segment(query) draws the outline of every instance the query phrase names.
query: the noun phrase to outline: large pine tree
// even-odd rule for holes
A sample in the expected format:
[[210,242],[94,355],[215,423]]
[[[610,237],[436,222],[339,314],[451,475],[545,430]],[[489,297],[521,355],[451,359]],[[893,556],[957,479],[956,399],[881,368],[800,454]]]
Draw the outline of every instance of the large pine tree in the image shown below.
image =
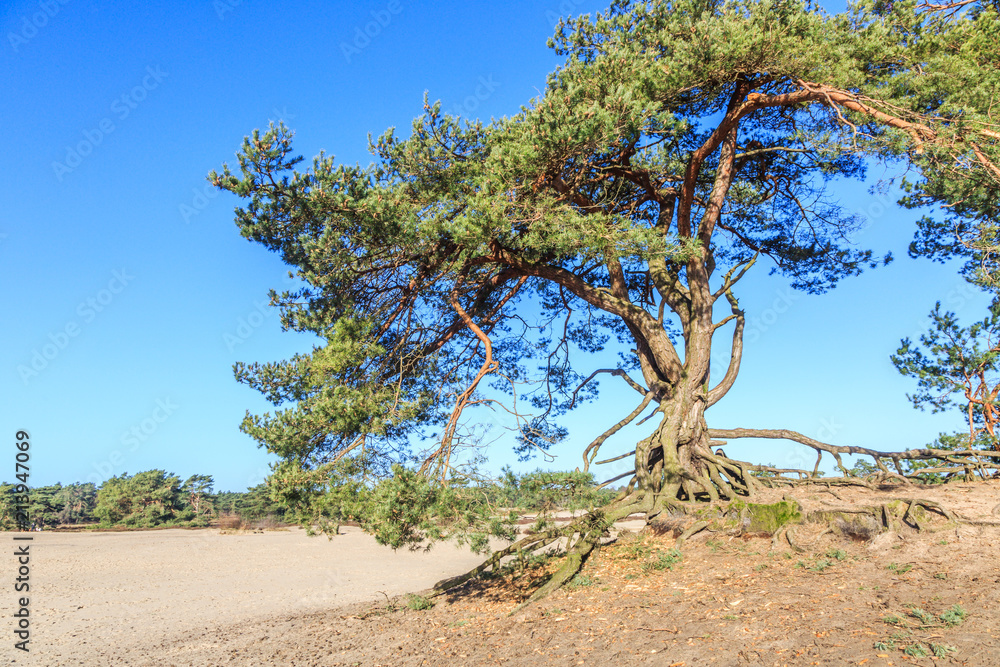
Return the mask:
[[[236,213],[242,235],[280,254],[307,286],[272,297],[289,329],[316,333],[324,341],[311,352],[278,363],[237,365],[236,376],[280,407],[274,414],[248,415],[241,428],[284,460],[276,476],[279,484],[362,451],[378,464],[405,461],[416,435],[437,434],[415,466],[425,488],[449,486],[457,450],[469,437],[467,408],[497,403],[500,390],[512,397],[502,407],[518,417],[520,450],[546,450],[566,432],[560,417],[597,397],[594,380],[610,373],[636,398],[634,411],[615,417],[582,453],[586,471],[609,436],[649,412],[649,435],[635,444],[626,491],[612,504],[577,523],[568,565],[545,590],[570,577],[610,522],[638,511],[649,515],[696,500],[752,495],[759,484],[748,464],[713,454],[712,437],[788,437],[835,454],[871,451],[826,445],[787,430],[710,429],[705,411],[726,396],[740,373],[745,316],[737,297],[739,280],[762,265],[787,277],[794,288],[817,294],[886,260],[847,242],[861,221],[846,213],[829,192],[830,182],[861,179],[872,160],[913,166],[910,204],[964,202],[953,213],[973,222],[995,215],[999,125],[993,117],[998,80],[998,8],[973,2],[942,7],[866,1],[837,16],[797,0],[678,0],[671,2],[615,1],[606,13],[561,22],[551,44],[566,60],[550,77],[545,93],[513,116],[487,124],[458,122],[429,103],[406,138],[389,131],[372,143],[373,167],[344,166],[321,154],[305,172],[294,171],[290,131],[282,125],[248,136],[238,157],[240,170],[210,174],[215,185],[250,201]],[[713,345],[728,348],[729,368],[711,369]],[[925,223],[928,236],[949,243],[946,223]],[[631,352],[619,358],[605,353],[613,340]],[[539,546],[537,535],[519,546]]]

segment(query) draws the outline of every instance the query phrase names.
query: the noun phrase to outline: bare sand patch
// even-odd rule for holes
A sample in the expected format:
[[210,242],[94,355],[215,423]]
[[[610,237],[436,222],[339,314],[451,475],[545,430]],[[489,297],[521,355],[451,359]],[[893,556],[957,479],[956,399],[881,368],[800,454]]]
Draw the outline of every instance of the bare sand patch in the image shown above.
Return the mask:
[[[167,639],[178,641],[204,630],[274,615],[303,615],[325,609],[426,588],[441,579],[464,572],[479,563],[482,558],[448,544],[438,544],[430,552],[395,551],[380,545],[356,528],[343,528],[343,536],[309,538],[301,528],[261,533],[220,534],[219,530],[167,530],[136,532],[34,533],[31,549],[31,598],[32,630],[30,655],[12,655],[12,664],[53,665],[97,665],[132,654],[135,647],[155,645]],[[3,616],[10,619],[14,593],[3,596]],[[12,533],[4,533],[4,539],[11,545]]]

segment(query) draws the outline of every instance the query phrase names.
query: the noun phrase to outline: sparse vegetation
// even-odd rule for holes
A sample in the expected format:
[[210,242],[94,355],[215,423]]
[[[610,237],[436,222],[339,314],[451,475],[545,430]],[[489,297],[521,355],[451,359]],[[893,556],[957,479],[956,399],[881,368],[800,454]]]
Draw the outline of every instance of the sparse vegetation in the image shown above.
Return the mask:
[[967,611],[959,604],[955,604],[940,615],[940,620],[950,626],[956,626],[962,623],[965,619],[967,615]]
[[908,610],[908,614],[914,618],[918,619],[923,625],[934,625],[937,620],[933,615],[929,614],[919,607],[912,607]]
[[422,596],[414,594],[409,594],[407,597],[406,607],[412,610],[419,611],[427,610],[433,608],[434,604],[432,601]]
[[643,568],[649,571],[658,571],[666,569],[671,569],[683,559],[683,554],[678,550],[673,548],[664,551],[662,550],[657,551],[653,560],[645,563]]
[[958,651],[957,647],[936,643],[931,643],[930,646],[934,656],[941,658]]
[[572,589],[587,587],[595,585],[598,581],[584,574],[578,574],[567,586],[567,588]]
[[833,565],[832,561],[825,559],[819,559],[814,562],[813,566],[809,568],[810,571],[817,572],[822,572]]

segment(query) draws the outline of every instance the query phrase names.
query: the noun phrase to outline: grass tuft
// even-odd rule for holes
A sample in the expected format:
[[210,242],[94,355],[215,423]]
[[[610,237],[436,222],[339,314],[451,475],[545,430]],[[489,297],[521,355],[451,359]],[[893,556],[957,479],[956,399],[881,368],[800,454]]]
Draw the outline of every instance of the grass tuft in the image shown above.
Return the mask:
[[434,605],[434,603],[428,599],[422,596],[414,594],[408,594],[406,606],[412,610],[418,611],[431,609]]

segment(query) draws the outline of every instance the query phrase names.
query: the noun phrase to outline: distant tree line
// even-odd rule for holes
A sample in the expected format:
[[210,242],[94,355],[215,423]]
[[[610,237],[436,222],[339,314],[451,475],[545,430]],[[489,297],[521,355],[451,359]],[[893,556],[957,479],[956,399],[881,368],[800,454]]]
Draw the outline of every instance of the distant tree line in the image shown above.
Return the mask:
[[[360,521],[376,507],[388,512],[442,500],[424,497],[426,489],[388,487],[366,481],[365,466],[356,459],[347,459],[317,478],[298,486],[299,492],[291,495],[274,478],[242,492],[214,492],[214,478],[209,475],[193,475],[182,482],[180,476],[157,469],[109,478],[99,486],[92,483],[57,484],[30,489],[28,511],[33,526],[43,528],[76,526],[103,528],[205,527],[211,525],[255,525],[263,522],[298,523],[318,532],[337,532],[342,523]],[[498,479],[475,475],[465,481],[463,496],[482,498],[493,519],[513,511],[510,519],[523,512],[548,516],[552,511],[578,509],[610,502],[617,490],[597,488],[591,473],[539,471],[518,475],[506,467]],[[13,496],[15,485],[0,483],[0,530],[15,529]]]
[[[213,520],[227,516],[237,517],[244,522],[259,521],[268,517],[281,521],[286,509],[270,498],[266,483],[241,492],[214,492],[214,478],[209,475],[193,475],[183,482],[177,475],[159,469],[112,477],[98,486],[92,483],[57,484],[30,488],[28,513],[33,525],[40,528],[75,526],[141,528],[168,526],[200,527],[209,525]],[[0,530],[11,530],[15,527],[13,494],[14,484],[2,483],[0,487]]]

